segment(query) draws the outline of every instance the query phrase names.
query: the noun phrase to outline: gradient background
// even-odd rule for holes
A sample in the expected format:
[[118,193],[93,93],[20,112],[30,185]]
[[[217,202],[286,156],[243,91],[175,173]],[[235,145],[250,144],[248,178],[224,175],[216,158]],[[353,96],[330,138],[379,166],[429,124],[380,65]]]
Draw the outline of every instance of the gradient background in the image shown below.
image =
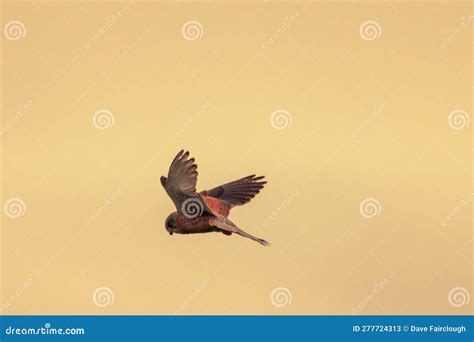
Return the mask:
[[[25,37],[10,41],[2,31],[2,152],[1,157],[2,221],[1,276],[2,312],[12,314],[467,314],[473,311],[467,297],[472,293],[472,124],[454,130],[447,121],[451,111],[465,110],[467,120],[472,114],[472,19],[471,2],[305,2],[236,2],[204,1],[200,3],[39,1],[2,1],[2,28],[13,19],[24,23]],[[230,218],[242,228],[273,243],[268,249],[241,237],[213,234],[169,237],[164,228],[165,217],[175,209],[160,185],[159,177],[167,173],[170,161],[181,148],[189,149],[199,165],[198,189],[202,190],[254,173],[267,175],[267,187],[251,204],[234,209]],[[93,114],[103,108],[113,113],[114,125],[101,131],[93,126]],[[202,38],[185,40],[180,29],[190,19],[202,23]],[[379,215],[369,219],[360,214],[360,203],[367,198],[376,198],[380,204]],[[362,39],[359,26],[370,19],[380,24],[380,36],[373,40]],[[276,110],[288,110],[292,124],[280,130],[272,127],[270,116]],[[20,198],[25,204],[23,216],[11,218],[4,207],[9,198]],[[271,292],[278,287],[286,288],[282,306],[272,305]],[[97,306],[92,297],[95,289],[108,287],[104,306]],[[449,291],[462,286],[461,306],[449,305]]]

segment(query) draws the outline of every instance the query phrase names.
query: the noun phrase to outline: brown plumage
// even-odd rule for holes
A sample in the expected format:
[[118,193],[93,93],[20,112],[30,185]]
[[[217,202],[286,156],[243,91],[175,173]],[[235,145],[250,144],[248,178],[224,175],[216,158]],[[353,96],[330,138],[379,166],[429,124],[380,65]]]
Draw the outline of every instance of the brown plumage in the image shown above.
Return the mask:
[[161,183],[172,200],[177,210],[169,215],[165,223],[166,230],[170,233],[185,234],[216,232],[220,232],[226,235],[238,234],[258,242],[264,246],[269,245],[267,241],[255,237],[237,227],[228,217],[230,211],[233,207],[246,204],[259,193],[266,183],[263,176],[251,175],[199,193],[196,190],[197,177],[198,173],[194,158],[189,158],[189,153],[181,150],[172,161],[167,177],[161,176]]

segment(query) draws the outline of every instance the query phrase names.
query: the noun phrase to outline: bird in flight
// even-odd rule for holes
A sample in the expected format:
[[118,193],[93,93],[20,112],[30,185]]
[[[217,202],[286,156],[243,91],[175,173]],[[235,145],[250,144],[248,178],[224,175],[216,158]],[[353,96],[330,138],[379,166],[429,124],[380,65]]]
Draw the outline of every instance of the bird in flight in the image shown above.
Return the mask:
[[214,232],[220,232],[226,235],[230,235],[234,233],[253,240],[265,246],[269,243],[246,232],[237,227],[233,222],[228,219],[230,211],[233,207],[248,203],[265,186],[264,176],[251,175],[208,190],[197,192],[196,187],[198,173],[194,158],[189,158],[189,153],[181,149],[172,162],[167,176],[160,177],[161,183],[173,202],[177,210],[169,215],[165,222],[165,227],[169,234],[188,234]]

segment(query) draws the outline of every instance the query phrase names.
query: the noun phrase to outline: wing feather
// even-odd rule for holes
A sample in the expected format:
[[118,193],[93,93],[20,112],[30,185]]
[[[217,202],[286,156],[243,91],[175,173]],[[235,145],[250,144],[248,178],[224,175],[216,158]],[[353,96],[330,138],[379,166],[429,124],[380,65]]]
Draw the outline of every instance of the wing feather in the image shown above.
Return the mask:
[[172,161],[168,174],[168,177],[161,177],[161,182],[167,193],[172,200],[178,212],[182,213],[185,208],[184,202],[190,199],[194,199],[194,203],[198,205],[202,208],[201,212],[210,212],[210,209],[200,195],[196,191],[197,175],[198,177],[197,166],[194,158],[189,158],[189,152],[187,151],[181,150]]
[[201,192],[202,195],[216,198],[226,202],[231,206],[243,205],[247,203],[258,194],[267,182],[264,180],[264,176],[259,176],[251,175],[232,182],[230,182],[212,189]]

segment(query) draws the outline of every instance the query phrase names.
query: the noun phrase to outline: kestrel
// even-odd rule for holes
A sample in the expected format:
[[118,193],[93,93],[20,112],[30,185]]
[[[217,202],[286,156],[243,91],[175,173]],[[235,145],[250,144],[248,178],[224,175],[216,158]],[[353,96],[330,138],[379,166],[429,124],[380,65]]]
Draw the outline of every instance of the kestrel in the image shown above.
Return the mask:
[[194,158],[189,158],[189,153],[181,150],[172,161],[167,177],[160,177],[161,183],[172,200],[177,210],[169,215],[165,222],[165,227],[169,234],[188,234],[214,232],[220,232],[228,236],[234,233],[253,240],[265,246],[270,244],[266,241],[258,238],[242,230],[227,218],[231,209],[235,206],[246,204],[265,186],[264,176],[251,175],[199,193],[196,190],[197,177],[198,173]]

